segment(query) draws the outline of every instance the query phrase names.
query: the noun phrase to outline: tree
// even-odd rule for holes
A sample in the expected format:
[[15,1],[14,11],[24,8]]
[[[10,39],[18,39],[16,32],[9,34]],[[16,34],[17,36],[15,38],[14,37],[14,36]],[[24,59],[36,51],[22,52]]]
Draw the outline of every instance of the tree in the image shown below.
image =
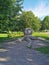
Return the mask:
[[14,6],[13,4],[17,1],[14,0],[0,0],[0,19],[3,20],[4,19],[5,20],[8,16],[12,14],[13,10],[12,10]]
[[32,26],[33,30],[38,31],[41,29],[41,21],[38,17],[34,17],[33,21],[32,22]]
[[46,16],[42,22],[42,28],[43,30],[48,29],[49,31],[49,16]]
[[14,14],[14,17],[12,18],[14,23],[13,24],[13,30],[14,30],[17,31],[15,30],[19,31],[21,29],[19,27],[20,23],[19,25],[20,18],[20,14],[21,16],[23,6],[22,5],[24,0],[17,0],[17,2],[15,4],[16,6]]
[[32,20],[34,16],[35,15],[31,12],[33,11],[23,11],[20,17],[20,28],[23,30],[28,27],[32,28]]
[[[15,23],[15,19],[14,21],[15,16],[17,16],[18,15],[20,11],[23,11],[21,10],[22,6],[21,7],[23,0],[0,0],[0,23],[2,20],[1,27],[0,28],[4,28],[5,26],[6,25],[6,30],[10,30],[9,29],[11,30],[12,26],[14,27],[16,25],[12,24]],[[3,23],[5,24],[2,24]],[[2,29],[2,31],[3,31],[3,30]],[[4,30],[5,30],[5,29],[4,29]]]
[[20,17],[21,21],[20,23],[21,25],[19,26],[22,26],[22,29],[27,28],[31,28],[36,31],[38,31],[41,27],[40,19],[36,17],[35,16],[32,11],[25,11],[25,13],[24,11]]

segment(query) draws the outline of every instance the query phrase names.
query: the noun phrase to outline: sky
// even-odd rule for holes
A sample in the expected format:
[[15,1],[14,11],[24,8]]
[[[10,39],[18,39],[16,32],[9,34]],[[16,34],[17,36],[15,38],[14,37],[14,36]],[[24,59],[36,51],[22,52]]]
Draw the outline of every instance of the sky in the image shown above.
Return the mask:
[[31,10],[35,15],[36,16],[37,16],[41,19],[45,18],[44,17],[49,15],[49,0],[24,0],[24,5],[23,3],[24,9],[22,10],[26,11],[30,11]]

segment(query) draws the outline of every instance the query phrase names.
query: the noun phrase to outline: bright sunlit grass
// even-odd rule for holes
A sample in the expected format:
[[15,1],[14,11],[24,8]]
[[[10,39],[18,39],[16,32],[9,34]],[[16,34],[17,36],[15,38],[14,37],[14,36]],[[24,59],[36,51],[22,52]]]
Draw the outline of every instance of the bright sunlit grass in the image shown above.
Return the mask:
[[35,32],[31,35],[38,37],[41,37],[47,39],[49,39],[49,34],[48,34],[44,32]]
[[0,34],[0,37],[7,37],[9,35],[7,34]]
[[[23,32],[12,32],[10,33],[0,33],[0,42],[9,41],[14,40],[14,39],[22,37],[24,35]],[[2,45],[1,42],[0,45]]]
[[0,37],[8,37],[8,35],[10,35],[14,37],[19,36],[23,36],[24,35],[23,32],[14,32],[7,34],[8,33],[3,34],[5,33],[0,33]]
[[[22,32],[14,32],[10,33],[9,34],[7,33],[3,33],[1,34],[0,32],[0,41],[9,40],[11,38],[18,38],[24,36],[24,33]],[[49,39],[49,34],[47,34],[44,32],[35,32],[31,35],[38,37],[41,37],[47,39]]]
[[[0,38],[4,37],[8,37],[8,35],[10,35],[14,37],[20,36],[24,36],[23,32],[11,32],[13,33],[5,34],[0,34]],[[44,38],[49,39],[49,34],[47,34],[43,32],[35,32],[31,35],[38,37],[40,37]]]

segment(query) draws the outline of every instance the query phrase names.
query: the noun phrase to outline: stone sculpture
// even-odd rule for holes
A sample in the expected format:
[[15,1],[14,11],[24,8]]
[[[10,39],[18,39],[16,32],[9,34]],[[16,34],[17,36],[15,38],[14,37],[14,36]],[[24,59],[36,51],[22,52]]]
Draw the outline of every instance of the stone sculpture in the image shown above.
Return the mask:
[[25,39],[28,43],[27,47],[31,47],[32,46],[32,42],[31,38],[32,34],[32,29],[30,28],[26,28],[24,32],[24,41]]

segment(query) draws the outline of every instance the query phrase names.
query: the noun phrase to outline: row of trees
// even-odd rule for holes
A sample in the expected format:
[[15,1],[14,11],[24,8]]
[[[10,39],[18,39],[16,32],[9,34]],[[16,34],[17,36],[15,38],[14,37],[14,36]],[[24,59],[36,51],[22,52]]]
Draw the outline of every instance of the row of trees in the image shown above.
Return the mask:
[[22,11],[22,15],[21,13],[18,23],[19,21],[18,27],[20,31],[22,29],[23,30],[28,27],[34,29],[32,30],[36,31],[49,30],[49,16],[44,16],[46,17],[42,20],[41,20],[37,17],[36,17],[32,11],[24,11],[23,13]]
[[24,29],[30,27],[28,28],[32,28],[35,32],[36,31],[42,30],[49,29],[49,16],[46,16],[43,20],[42,22],[38,17],[36,17],[32,11],[22,11],[23,5],[22,7],[23,1],[24,0],[0,0],[0,32],[9,31],[9,30],[12,31],[24,31]]

